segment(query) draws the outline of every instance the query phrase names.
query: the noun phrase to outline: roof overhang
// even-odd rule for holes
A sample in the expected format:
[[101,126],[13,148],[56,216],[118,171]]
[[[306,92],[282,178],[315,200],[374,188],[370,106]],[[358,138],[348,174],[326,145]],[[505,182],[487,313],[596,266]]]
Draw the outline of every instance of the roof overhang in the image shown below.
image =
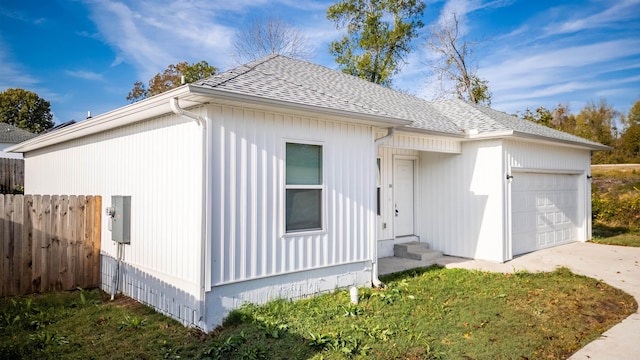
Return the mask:
[[507,139],[512,138],[519,139],[552,145],[577,148],[595,151],[603,151],[612,150],[613,148],[608,146],[596,143],[590,142],[586,139],[585,142],[554,138],[548,137],[510,130],[501,131],[487,132],[477,134],[468,134],[464,137],[464,141],[475,141],[495,139]]
[[285,109],[297,113],[303,114],[316,113],[336,119],[344,121],[346,119],[351,122],[383,127],[392,127],[410,125],[411,121],[380,115],[372,115],[334,109],[326,107],[315,106],[261,97],[196,85],[190,84],[188,86],[190,93],[208,97],[230,104],[236,105],[249,104],[258,108],[274,110],[280,110]]
[[452,138],[458,140],[465,140],[465,134],[461,132],[460,134],[430,130],[415,127],[407,126],[402,126],[395,129],[399,131],[410,134],[421,134],[430,135],[435,137],[446,138]]
[[169,105],[169,100],[175,97],[179,97],[181,102],[181,106],[187,108],[203,103],[195,96],[190,96],[187,86],[183,86],[166,92],[114,110],[48,133],[45,133],[5,149],[4,151],[22,153],[31,151],[105,131],[142,121],[172,112]]
[[536,141],[555,145],[564,146],[589,150],[596,151],[609,151],[614,149],[612,147],[600,144],[586,140],[586,138],[584,142],[580,141],[574,141],[566,139],[551,138],[543,136],[525,133],[514,131],[513,137]]

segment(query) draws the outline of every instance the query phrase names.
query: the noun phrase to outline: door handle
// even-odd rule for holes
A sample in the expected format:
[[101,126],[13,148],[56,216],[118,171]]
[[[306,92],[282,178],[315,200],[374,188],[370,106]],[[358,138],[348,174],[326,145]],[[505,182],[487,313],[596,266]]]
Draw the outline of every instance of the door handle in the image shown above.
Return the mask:
[[395,216],[397,217],[399,213],[397,206],[397,204],[395,204]]

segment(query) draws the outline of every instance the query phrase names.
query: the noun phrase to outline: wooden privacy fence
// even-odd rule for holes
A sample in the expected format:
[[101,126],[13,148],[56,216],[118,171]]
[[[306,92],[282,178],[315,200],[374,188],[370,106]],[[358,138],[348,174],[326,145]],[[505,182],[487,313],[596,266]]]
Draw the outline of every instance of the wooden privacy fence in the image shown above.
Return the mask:
[[9,296],[58,290],[69,290],[79,287],[86,288],[100,286],[101,196],[0,195],[0,296]]
[[24,186],[24,159],[0,158],[0,194],[12,194],[16,192],[21,193]]

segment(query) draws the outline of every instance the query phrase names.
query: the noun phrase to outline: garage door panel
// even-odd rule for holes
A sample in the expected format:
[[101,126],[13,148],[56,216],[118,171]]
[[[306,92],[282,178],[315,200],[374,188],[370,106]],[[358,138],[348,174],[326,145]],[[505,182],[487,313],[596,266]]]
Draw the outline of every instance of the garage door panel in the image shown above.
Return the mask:
[[570,242],[577,241],[578,219],[578,181],[576,175],[558,174],[545,174],[523,173],[513,177],[511,192],[512,208],[512,252],[516,255]]

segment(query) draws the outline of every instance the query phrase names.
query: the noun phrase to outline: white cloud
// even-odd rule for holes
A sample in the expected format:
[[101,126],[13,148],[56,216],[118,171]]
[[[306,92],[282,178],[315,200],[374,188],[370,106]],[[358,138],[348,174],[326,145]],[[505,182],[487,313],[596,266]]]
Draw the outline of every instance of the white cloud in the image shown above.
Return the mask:
[[622,39],[586,45],[555,49],[552,44],[549,48],[541,47],[525,49],[516,48],[509,52],[501,52],[498,57],[483,59],[484,64],[491,63],[491,65],[481,67],[481,75],[491,81],[491,89],[496,90],[510,89],[515,86],[535,86],[553,83],[561,79],[571,79],[572,77],[588,75],[593,76],[604,71],[609,71],[609,65],[585,72],[585,68],[595,65],[614,61],[628,56],[640,54],[640,39]]
[[97,81],[105,81],[104,77],[100,74],[95,72],[79,70],[66,70],[65,73],[70,76],[86,80]]
[[151,1],[147,0],[114,2],[106,0],[84,0],[91,14],[91,18],[97,25],[101,38],[112,47],[116,54],[113,62],[114,66],[124,62],[133,66],[137,70],[139,79],[146,79],[163,70],[169,65],[182,61],[194,62],[204,60],[223,70],[235,64],[231,56],[232,48],[232,40],[237,30],[250,14],[254,14],[257,7],[272,9],[281,9],[286,6],[298,9],[321,11],[322,17],[314,22],[301,24],[316,44],[324,51],[329,40],[334,37],[336,31],[330,31],[324,13],[328,4],[324,2],[304,2],[289,0],[282,0],[280,5],[275,5],[266,0],[250,0],[215,2],[180,0]]
[[611,6],[595,13],[583,15],[582,12],[587,11],[592,12],[595,10],[589,6],[584,9],[580,9],[577,13],[567,12],[569,19],[563,22],[550,24],[545,28],[548,35],[558,34],[573,33],[589,29],[613,26],[619,26],[621,22],[630,19],[636,19],[640,10],[640,0],[626,0],[622,1],[600,2]]
[[471,13],[478,10],[486,8],[496,8],[510,5],[514,1],[510,0],[493,0],[489,1],[483,0],[447,0],[441,9],[439,18],[436,23],[440,26],[443,26],[451,21],[454,13],[459,23],[460,34],[463,36],[467,34],[469,30],[467,22],[467,14]]

